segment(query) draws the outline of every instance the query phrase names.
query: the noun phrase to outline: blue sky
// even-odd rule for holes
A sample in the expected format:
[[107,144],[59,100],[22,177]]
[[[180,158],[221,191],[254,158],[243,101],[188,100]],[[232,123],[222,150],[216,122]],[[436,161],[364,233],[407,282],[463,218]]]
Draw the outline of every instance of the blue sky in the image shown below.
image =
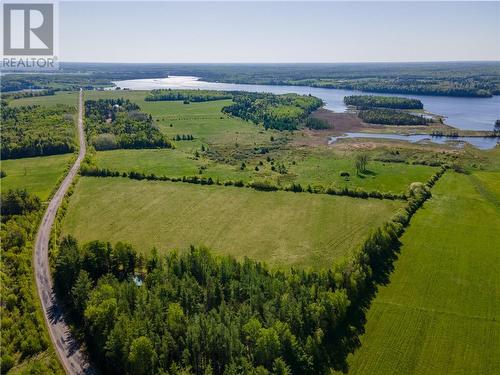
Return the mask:
[[215,63],[244,62],[339,62],[500,60],[500,2],[262,2],[60,2],[60,57],[62,61],[118,62],[211,62]]

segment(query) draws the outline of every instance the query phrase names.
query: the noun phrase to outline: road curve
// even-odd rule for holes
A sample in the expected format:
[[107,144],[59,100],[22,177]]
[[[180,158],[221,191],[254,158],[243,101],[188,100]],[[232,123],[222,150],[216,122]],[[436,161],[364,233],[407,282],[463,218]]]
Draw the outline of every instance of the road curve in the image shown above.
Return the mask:
[[34,256],[34,270],[37,288],[43,311],[45,321],[47,325],[51,340],[66,373],[71,375],[82,374],[93,374],[94,372],[89,363],[83,354],[78,343],[72,336],[68,326],[64,320],[61,308],[58,304],[52,286],[48,253],[48,247],[51,230],[59,207],[78,170],[86,152],[86,146],[83,125],[83,91],[80,89],[78,105],[78,122],[79,152],[78,157],[49,203],[43,218],[36,237]]

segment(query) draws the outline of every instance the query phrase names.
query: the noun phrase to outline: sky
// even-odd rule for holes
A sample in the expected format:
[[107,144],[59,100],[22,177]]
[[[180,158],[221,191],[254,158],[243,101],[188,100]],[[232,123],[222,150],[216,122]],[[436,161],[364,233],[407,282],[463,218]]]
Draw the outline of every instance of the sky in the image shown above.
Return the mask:
[[59,6],[60,21],[59,25],[60,61],[141,63],[210,63],[361,62],[443,61],[500,60],[500,2],[256,2],[61,2]]

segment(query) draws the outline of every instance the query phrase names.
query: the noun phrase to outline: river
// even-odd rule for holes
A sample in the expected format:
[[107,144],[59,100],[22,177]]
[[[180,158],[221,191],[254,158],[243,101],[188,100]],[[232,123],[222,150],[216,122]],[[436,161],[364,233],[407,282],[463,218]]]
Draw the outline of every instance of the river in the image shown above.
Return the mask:
[[[305,86],[259,85],[206,82],[191,76],[171,76],[167,78],[126,80],[114,82],[117,87],[133,90],[170,89],[200,89],[225,91],[232,91],[236,90],[256,92],[268,92],[276,94],[293,93],[305,95],[310,94],[322,99],[325,103],[325,108],[337,112],[344,112],[346,108],[342,98],[351,95],[360,95],[360,91],[318,88]],[[424,109],[431,113],[444,116],[446,124],[464,130],[492,130],[495,120],[500,119],[500,96],[494,96],[490,98],[470,98],[439,96],[410,95],[388,94],[384,93],[379,95],[407,97],[421,100],[424,105]]]

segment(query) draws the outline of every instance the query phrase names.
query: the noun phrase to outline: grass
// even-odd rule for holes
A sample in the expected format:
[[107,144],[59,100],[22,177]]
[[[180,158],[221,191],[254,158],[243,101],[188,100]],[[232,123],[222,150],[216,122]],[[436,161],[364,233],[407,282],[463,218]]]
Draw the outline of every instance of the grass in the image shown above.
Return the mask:
[[[435,168],[421,165],[410,165],[402,163],[386,163],[374,161],[369,162],[369,173],[357,175],[354,166],[354,153],[334,150],[330,147],[300,148],[285,143],[293,137],[287,132],[266,131],[260,126],[224,115],[221,111],[222,107],[229,104],[231,100],[224,100],[185,104],[181,101],[165,102],[144,102],[147,91],[90,91],[85,93],[86,99],[124,97],[139,104],[143,111],[152,114],[156,124],[167,137],[173,138],[177,135],[190,134],[195,137],[195,141],[177,141],[175,150],[118,150],[97,153],[97,163],[99,167],[126,172],[132,170],[148,174],[165,175],[173,177],[198,175],[202,167],[204,176],[222,180],[243,180],[268,179],[277,184],[288,185],[292,183],[309,184],[319,184],[327,187],[333,185],[340,187],[359,188],[370,191],[375,190],[386,192],[403,193],[413,181],[425,181],[435,172]],[[38,103],[55,103],[77,94],[59,93],[52,97],[40,97],[19,99],[12,102],[29,104]],[[267,156],[271,156],[275,164],[285,164],[288,173],[282,174],[272,170],[272,164],[266,161]],[[200,152],[202,145],[207,146],[210,150],[209,154],[198,158],[194,157],[196,151]],[[263,147],[268,148],[270,153],[262,156],[258,150]],[[339,175],[344,171],[351,175],[347,180]],[[240,167],[243,161],[248,166],[243,172]]]
[[64,172],[73,156],[73,154],[64,154],[51,156],[15,159],[3,160],[1,163],[1,169],[7,173],[7,176],[1,179],[0,182],[2,191],[6,191],[9,189],[25,189],[29,192],[37,195],[43,200],[47,200],[59,179],[63,176]]
[[500,225],[500,210],[490,197],[495,194],[488,189],[492,186],[498,187],[497,175],[482,173],[469,176],[449,172],[441,179],[433,190],[433,198],[415,215],[409,228],[402,238],[403,246],[389,285],[381,287],[367,315],[366,333],[362,338],[362,347],[351,359],[351,374],[494,374],[500,372],[500,254],[498,250],[498,229]]
[[[353,155],[341,156],[330,150],[310,150],[304,151],[288,151],[273,153],[274,165],[283,163],[287,169],[288,173],[282,174],[271,170],[272,164],[266,160],[266,155],[250,157],[244,161],[248,164],[244,171],[240,169],[240,164],[217,163],[205,157],[195,158],[193,153],[177,150],[116,150],[97,153],[97,163],[99,167],[124,172],[133,170],[149,174],[164,175],[174,177],[198,175],[201,167],[204,176],[222,180],[240,180],[247,181],[259,179],[266,179],[285,186],[294,182],[305,186],[318,184],[327,187],[334,185],[341,187],[360,188],[368,191],[375,190],[386,192],[401,193],[405,192],[410,184],[415,181],[426,182],[435,172],[436,168],[420,165],[410,165],[402,163],[386,163],[374,161],[369,162],[368,173],[357,175],[354,165]],[[343,170],[350,174],[350,178],[345,178],[339,175]],[[255,170],[256,165],[260,170]]]
[[319,268],[331,266],[333,261],[350,250],[360,245],[370,230],[388,219],[397,208],[401,206],[401,202],[357,199],[300,193],[280,192],[267,193],[244,188],[194,185],[179,183],[136,181],[122,178],[94,178],[84,177],[79,180],[63,223],[63,234],[71,234],[81,241],[99,239],[112,242],[123,241],[129,242],[141,251],[149,251],[153,246],[162,252],[172,249],[186,250],[190,245],[205,245],[220,253],[230,254],[240,259],[245,256],[279,267],[298,266]]

